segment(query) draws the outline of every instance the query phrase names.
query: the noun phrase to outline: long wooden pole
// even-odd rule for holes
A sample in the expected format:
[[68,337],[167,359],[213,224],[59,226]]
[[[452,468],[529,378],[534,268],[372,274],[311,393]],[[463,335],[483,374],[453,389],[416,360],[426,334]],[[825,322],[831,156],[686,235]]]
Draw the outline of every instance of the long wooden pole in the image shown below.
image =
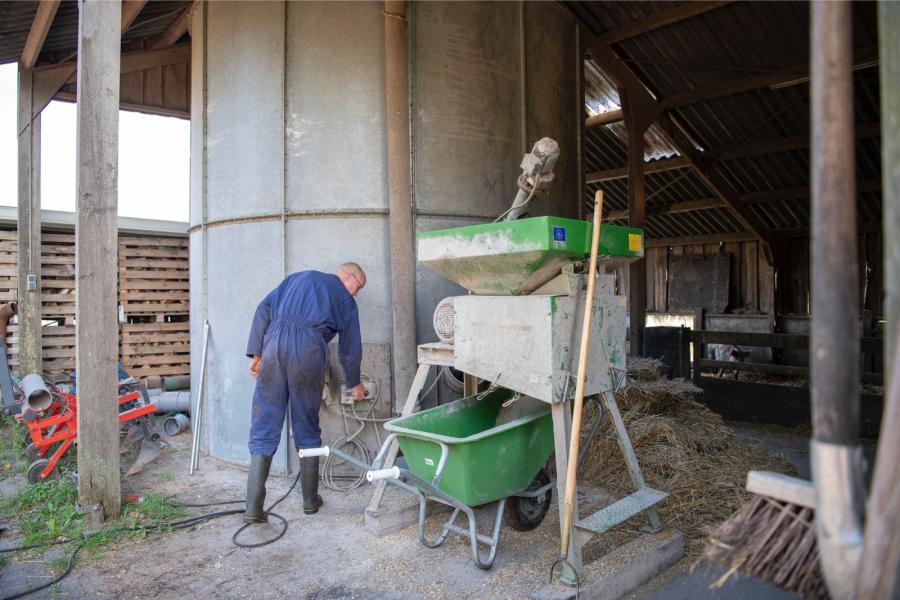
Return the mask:
[[561,539],[560,555],[563,559],[567,558],[573,513],[573,503],[575,495],[577,459],[579,452],[581,423],[584,395],[584,390],[591,325],[592,313],[601,225],[601,217],[603,202],[603,191],[598,189],[595,196],[590,260],[588,274],[588,284],[584,308],[574,406],[568,456],[567,473],[565,496],[565,509]]
[[121,3],[96,0],[78,0],[77,136],[76,311],[76,368],[78,375],[77,452],[79,501],[90,523],[117,518],[121,508],[121,494],[117,390],[118,332],[116,283],[117,279],[117,206],[118,122],[120,71]]

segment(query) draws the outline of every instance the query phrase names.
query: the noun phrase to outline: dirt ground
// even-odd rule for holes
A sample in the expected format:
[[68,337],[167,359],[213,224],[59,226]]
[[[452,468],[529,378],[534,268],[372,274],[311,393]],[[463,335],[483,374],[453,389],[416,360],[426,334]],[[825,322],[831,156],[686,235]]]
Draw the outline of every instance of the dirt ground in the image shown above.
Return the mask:
[[[549,583],[549,570],[558,552],[559,521],[556,497],[545,521],[532,532],[517,532],[504,525],[497,557],[491,571],[480,571],[472,561],[468,540],[452,535],[440,548],[429,549],[419,544],[414,526],[379,539],[364,530],[364,514],[373,489],[368,484],[345,494],[320,488],[326,504],[317,516],[303,516],[301,495],[295,491],[275,509],[289,521],[285,536],[273,544],[254,549],[237,548],[230,539],[241,523],[240,515],[227,516],[184,531],[154,535],[105,548],[99,555],[79,560],[73,572],[59,584],[30,598],[305,598],[309,600],[391,598],[525,598]],[[190,431],[170,439],[174,446],[138,475],[123,478],[123,493],[158,493],[183,502],[198,503],[243,498],[247,472],[203,455],[195,476],[188,476]],[[39,557],[12,558],[0,572],[0,587],[4,595],[48,581],[55,565],[70,551],[64,546]],[[637,534],[636,529],[606,535],[586,547],[586,558],[602,555]],[[610,502],[602,491],[578,492],[583,513]],[[276,536],[280,526],[272,523],[245,530],[243,542]],[[285,493],[294,478],[269,478],[267,505]],[[479,530],[486,533],[494,518],[494,506],[478,510]],[[434,537],[446,516],[439,514],[429,518],[429,531]],[[0,493],[9,494],[22,480],[6,481]],[[17,543],[14,537],[5,534],[0,540],[3,547]],[[402,493],[391,489],[387,495]],[[130,461],[123,455],[123,466]]]
[[[559,524],[556,494],[546,520],[532,532],[517,532],[504,525],[494,568],[482,572],[472,562],[468,540],[452,535],[440,548],[428,549],[419,543],[414,526],[378,539],[364,528],[364,512],[373,491],[368,484],[347,493],[320,488],[326,504],[317,516],[303,516],[301,495],[296,490],[275,509],[290,523],[286,535],[274,543],[254,550],[235,547],[231,536],[242,523],[239,515],[230,515],[179,532],[151,535],[104,548],[99,554],[79,559],[73,573],[56,586],[28,597],[35,598],[220,598],[389,599],[425,598],[498,599],[526,598],[549,583],[550,567],[558,554]],[[140,474],[123,478],[123,493],[164,495],[187,504],[244,498],[247,471],[202,455],[198,472],[189,477],[190,431],[169,439],[173,446]],[[0,571],[0,597],[48,581],[71,550],[62,545],[40,556],[12,557]],[[808,468],[805,454],[807,437],[798,432],[741,424],[736,426],[739,436],[784,453],[803,471]],[[640,522],[633,520],[618,529],[598,537],[585,547],[585,562],[598,558],[639,535]],[[580,514],[599,509],[612,500],[602,490],[579,485]],[[694,558],[683,560],[629,598],[640,598],[688,571]],[[246,542],[274,537],[281,527],[274,522],[249,528],[241,538]],[[287,492],[294,478],[270,477],[266,506]],[[494,506],[477,510],[480,531],[487,533],[494,519]],[[21,475],[0,482],[0,495],[9,495],[25,482]],[[447,513],[429,517],[428,531],[435,536]],[[8,533],[0,537],[0,548],[14,545],[17,540]],[[389,488],[387,500],[399,501],[401,492]],[[217,509],[191,509],[191,515]],[[130,464],[129,456],[122,456],[123,467]]]

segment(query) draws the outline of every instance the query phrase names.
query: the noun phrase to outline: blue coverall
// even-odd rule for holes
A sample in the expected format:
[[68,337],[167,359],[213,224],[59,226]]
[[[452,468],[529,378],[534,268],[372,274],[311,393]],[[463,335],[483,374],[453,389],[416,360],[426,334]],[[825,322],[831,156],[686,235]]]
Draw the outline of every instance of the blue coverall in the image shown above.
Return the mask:
[[319,413],[326,365],[329,361],[328,343],[339,333],[339,358],[344,371],[345,385],[352,388],[360,383],[360,366],[362,351],[357,304],[337,275],[315,271],[305,271],[291,274],[259,304],[254,317],[247,347],[247,357],[262,356],[253,398],[249,444],[250,454],[272,456],[277,449],[288,403],[290,406],[293,437],[297,449],[313,448],[322,446]]

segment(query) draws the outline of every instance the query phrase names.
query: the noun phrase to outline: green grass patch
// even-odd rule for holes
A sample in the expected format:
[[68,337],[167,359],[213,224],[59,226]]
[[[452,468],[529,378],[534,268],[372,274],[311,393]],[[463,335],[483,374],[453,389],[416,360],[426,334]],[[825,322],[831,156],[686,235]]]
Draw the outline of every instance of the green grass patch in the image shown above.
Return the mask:
[[16,464],[24,459],[24,451],[26,444],[24,432],[24,426],[18,423],[11,417],[4,415],[0,415],[0,475],[14,469]]
[[82,517],[76,510],[77,488],[69,477],[56,480],[26,485],[14,496],[0,500],[0,514],[9,519],[20,529],[23,535],[23,545],[42,544],[66,538],[84,540],[85,549],[98,549],[126,538],[144,537],[148,534],[147,527],[160,526],[159,531],[169,531],[165,524],[187,515],[184,508],[173,504],[162,496],[154,495],[145,496],[139,503],[125,503],[122,508],[122,515],[102,528],[91,532],[86,535]]

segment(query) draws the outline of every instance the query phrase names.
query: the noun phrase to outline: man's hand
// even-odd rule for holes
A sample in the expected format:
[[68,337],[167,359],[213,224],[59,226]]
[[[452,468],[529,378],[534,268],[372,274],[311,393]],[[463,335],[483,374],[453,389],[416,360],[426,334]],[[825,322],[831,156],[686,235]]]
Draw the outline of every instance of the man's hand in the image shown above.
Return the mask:
[[352,388],[351,393],[352,391],[352,397],[353,401],[361,401],[365,399],[365,388],[362,383],[361,383],[356,386]]
[[261,356],[255,355],[250,360],[249,372],[252,378],[257,379],[261,363]]

